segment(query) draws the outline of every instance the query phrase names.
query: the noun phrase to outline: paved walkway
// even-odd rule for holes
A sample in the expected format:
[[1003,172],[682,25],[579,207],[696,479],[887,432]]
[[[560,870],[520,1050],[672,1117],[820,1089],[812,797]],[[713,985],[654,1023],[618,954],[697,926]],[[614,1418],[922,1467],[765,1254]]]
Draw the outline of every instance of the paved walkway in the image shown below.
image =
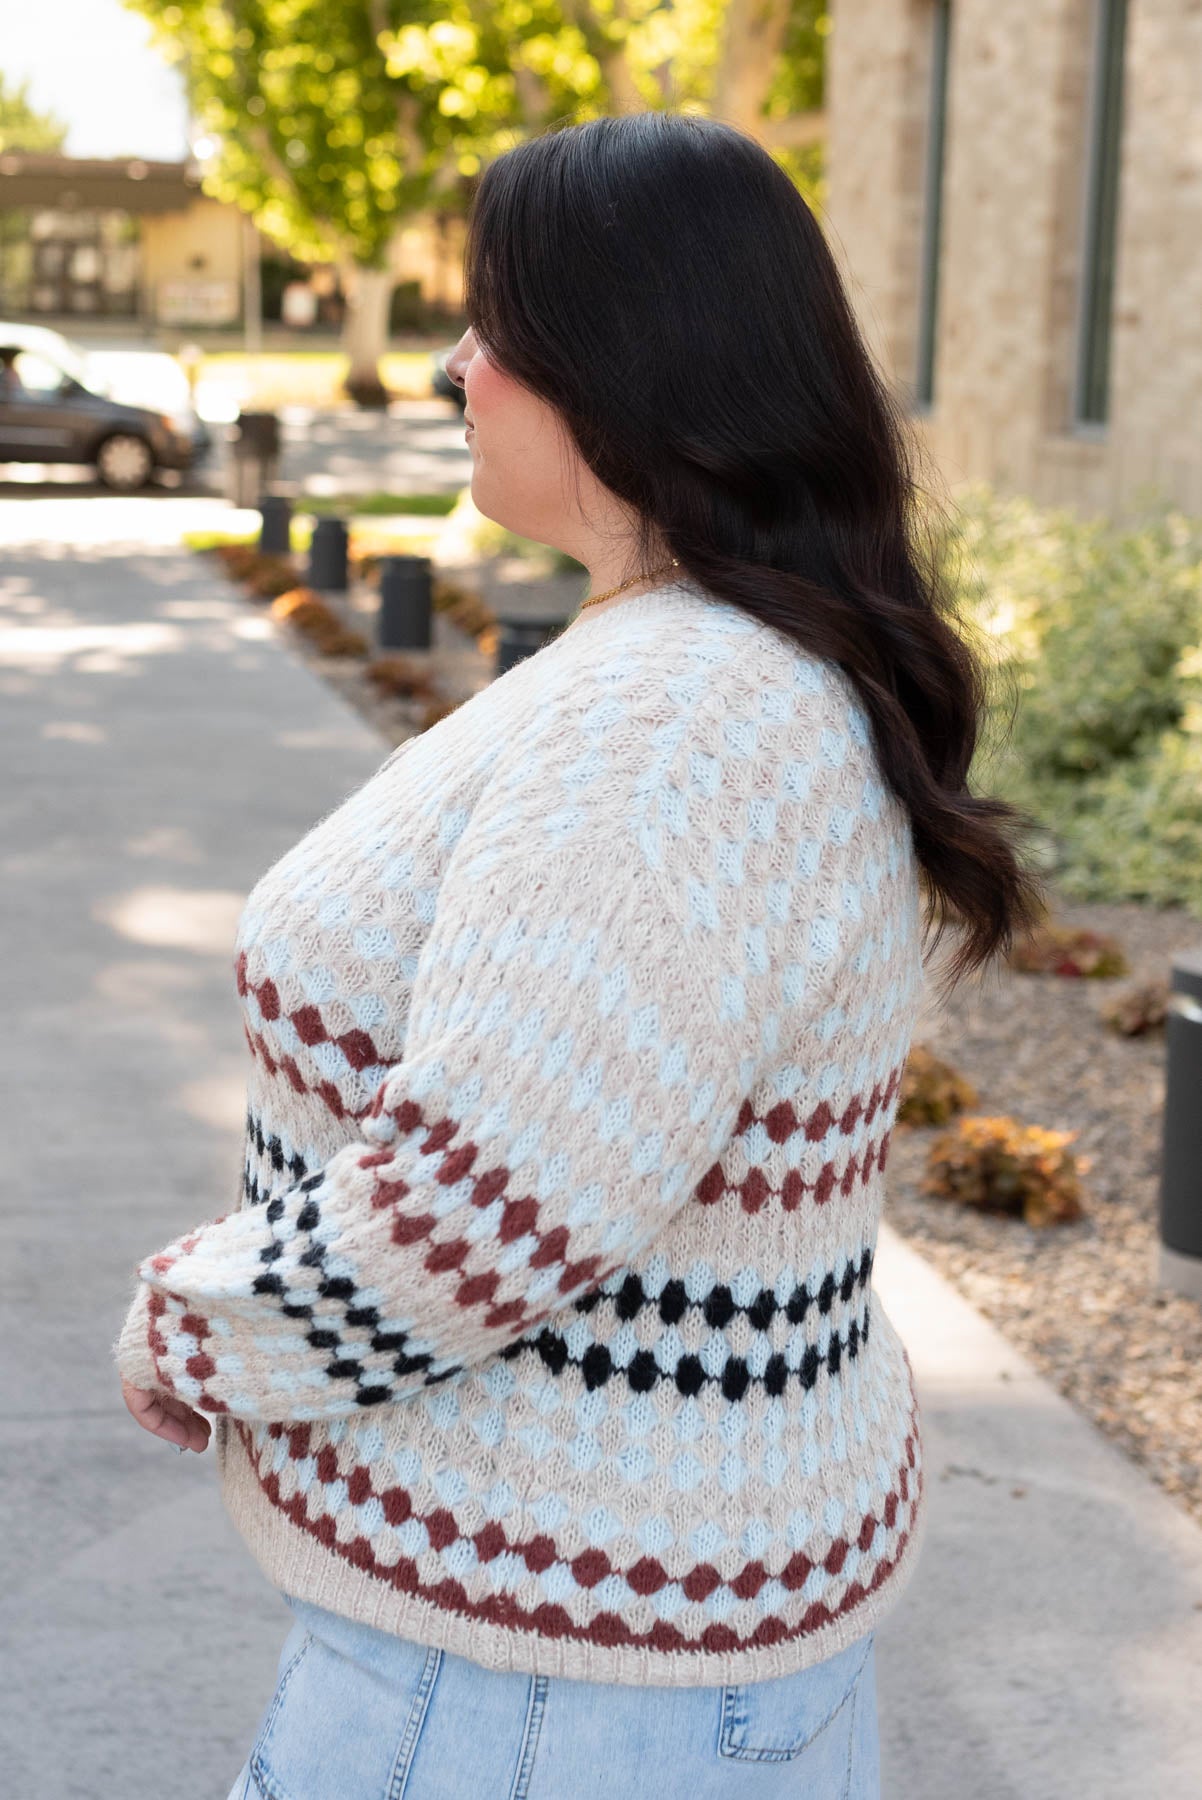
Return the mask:
[[[0,1386],[0,1499],[7,1524],[0,1552],[0,1756],[5,1792],[64,1800],[220,1800],[247,1752],[291,1617],[225,1518],[210,1456],[181,1456],[137,1429],[124,1411],[109,1356],[139,1255],[235,1198],[245,1061],[229,956],[236,912],[262,870],[381,761],[387,749],[204,563],[169,547],[168,510],[210,502],[56,500],[0,508],[0,735],[6,771],[0,846],[8,911],[1,1077],[9,1103]],[[880,1293],[912,1352],[925,1404],[931,1508],[928,1542],[908,1595],[880,1634],[885,1800],[1130,1800],[1144,1792],[1181,1800],[1202,1790],[1202,1533],[1042,1382],[927,1266],[886,1233],[880,1254]],[[47,518],[57,543],[26,542]],[[157,515],[158,547],[137,549]]]
[[928,1264],[886,1228],[874,1272],[874,1286],[908,1347],[920,1388],[930,1504],[929,1534],[911,1588],[880,1633],[884,1800],[1134,1800],[1144,1795],[1186,1800],[1202,1791],[1202,1529],[1045,1382]]

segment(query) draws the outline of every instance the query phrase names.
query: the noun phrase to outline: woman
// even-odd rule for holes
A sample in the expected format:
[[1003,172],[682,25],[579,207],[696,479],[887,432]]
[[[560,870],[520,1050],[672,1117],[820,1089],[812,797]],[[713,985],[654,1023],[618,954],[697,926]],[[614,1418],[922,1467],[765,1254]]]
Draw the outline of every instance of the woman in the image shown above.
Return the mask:
[[912,1573],[924,1519],[920,1427],[907,1356],[870,1290],[888,1141],[923,980],[922,902],[963,927],[953,980],[1001,949],[1038,904],[1008,836],[1022,817],[966,788],[982,702],[979,668],[949,623],[918,533],[906,442],[855,328],[823,237],[791,182],[754,139],[710,119],[650,112],[559,128],[522,144],[485,170],[469,224],[466,330],[447,366],[464,387],[474,502],[487,517],[579,558],[593,591],[559,637],[399,750],[260,879],[238,921],[235,968],[252,1058],[242,1204],[147,1257],[117,1348],[128,1408],[149,1431],[200,1451],[214,1432],[225,1506],[296,1616],[257,1735],[231,1793],[303,1800],[581,1800],[594,1795],[865,1797],[878,1793],[873,1633]]

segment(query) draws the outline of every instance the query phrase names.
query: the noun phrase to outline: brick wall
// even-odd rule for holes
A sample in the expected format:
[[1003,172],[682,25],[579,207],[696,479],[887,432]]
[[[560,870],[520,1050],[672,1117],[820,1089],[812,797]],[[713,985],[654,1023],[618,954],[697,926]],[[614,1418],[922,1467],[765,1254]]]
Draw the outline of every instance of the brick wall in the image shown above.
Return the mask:
[[[917,424],[949,486],[974,478],[1084,509],[1124,510],[1152,491],[1202,513],[1202,0],[1131,0],[1128,19],[1108,422],[1102,427],[1078,427],[1073,422],[1096,0],[952,0],[934,403]],[[871,347],[909,403],[916,369],[933,8],[930,0],[835,0],[828,80],[829,232]]]

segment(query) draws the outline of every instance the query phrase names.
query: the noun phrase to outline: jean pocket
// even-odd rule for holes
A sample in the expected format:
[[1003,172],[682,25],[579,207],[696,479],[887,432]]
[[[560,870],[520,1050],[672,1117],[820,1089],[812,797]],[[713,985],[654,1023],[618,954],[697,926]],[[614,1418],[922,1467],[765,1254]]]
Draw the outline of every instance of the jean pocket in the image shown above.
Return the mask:
[[871,1633],[835,1655],[795,1674],[723,1687],[719,1751],[724,1758],[761,1761],[789,1761],[801,1755],[841,1711],[857,1685],[873,1642]]
[[401,1796],[444,1654],[441,1649],[393,1639],[310,1604],[285,1596],[297,1617],[282,1654],[276,1692],[265,1714],[249,1760],[258,1790],[270,1800],[371,1800],[378,1796]]
[[[246,1767],[256,1779],[265,1774],[259,1753],[271,1740],[276,1730],[278,1717],[288,1703],[290,1689],[294,1679],[316,1643],[312,1636],[298,1621],[290,1630],[281,1651],[277,1671],[276,1686],[262,1718]],[[276,1800],[275,1789],[271,1786],[250,1791],[265,1791]],[[288,1796],[280,1795],[277,1800],[288,1800]]]

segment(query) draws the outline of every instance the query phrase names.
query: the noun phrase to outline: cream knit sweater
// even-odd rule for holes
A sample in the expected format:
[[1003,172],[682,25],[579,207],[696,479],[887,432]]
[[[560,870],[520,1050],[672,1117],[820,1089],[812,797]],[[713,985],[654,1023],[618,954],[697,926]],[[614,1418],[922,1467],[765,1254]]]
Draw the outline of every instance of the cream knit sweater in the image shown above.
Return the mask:
[[224,1503],[264,1571],[285,1592],[497,1669],[670,1686],[770,1679],[826,1658],[876,1625],[911,1573],[923,1521],[920,1431],[908,1357],[870,1288],[887,1153],[923,978],[918,872],[908,816],[881,779],[865,711],[844,671],[684,579],[580,616],[555,640],[400,749],[260,878],[238,921],[234,963],[250,1057],[243,1191],[231,1207],[146,1258],[115,1352],[122,1374],[211,1414]]

